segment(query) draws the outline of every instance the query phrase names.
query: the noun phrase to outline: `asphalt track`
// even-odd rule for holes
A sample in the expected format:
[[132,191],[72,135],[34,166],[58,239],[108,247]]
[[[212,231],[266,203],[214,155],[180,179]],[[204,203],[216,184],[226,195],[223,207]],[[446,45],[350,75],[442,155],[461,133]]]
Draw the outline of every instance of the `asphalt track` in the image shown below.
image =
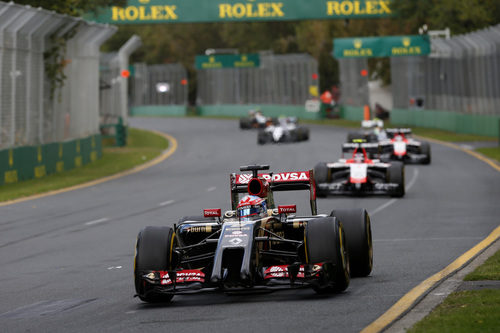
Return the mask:
[[[433,160],[431,166],[408,166],[406,171],[408,191],[404,198],[395,200],[388,198],[331,198],[318,200],[319,211],[326,213],[337,207],[364,207],[371,213],[374,244],[374,270],[370,277],[354,279],[345,293],[329,296],[317,296],[312,290],[286,291],[272,294],[231,296],[211,295],[176,296],[169,305],[146,305],[135,298],[132,278],[134,243],[138,230],[147,225],[171,225],[183,216],[200,214],[203,208],[229,208],[228,175],[242,165],[253,163],[267,163],[276,171],[311,169],[318,162],[339,158],[341,142],[345,139],[346,129],[311,125],[311,141],[287,145],[256,146],[256,132],[239,130],[237,121],[190,118],[132,119],[133,126],[163,131],[175,137],[179,145],[177,151],[166,161],[140,172],[94,186],[6,206],[0,208],[0,332],[34,331],[39,332],[171,331],[176,332],[253,332],[257,330],[280,332],[317,331],[358,332],[379,317],[413,287],[442,269],[485,237],[499,225],[500,178],[498,172],[486,164],[460,151],[432,143]],[[276,198],[280,204],[298,203],[299,213],[307,213],[307,193],[284,193]]]

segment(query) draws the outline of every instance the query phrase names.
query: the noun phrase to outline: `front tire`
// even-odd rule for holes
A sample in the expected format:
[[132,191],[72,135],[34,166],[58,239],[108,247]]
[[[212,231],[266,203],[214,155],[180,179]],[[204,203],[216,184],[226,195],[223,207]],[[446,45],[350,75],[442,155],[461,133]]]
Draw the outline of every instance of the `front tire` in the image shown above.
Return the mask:
[[170,227],[165,227],[149,226],[140,231],[137,238],[136,247],[136,251],[134,261],[134,276],[136,293],[142,301],[150,303],[168,302],[172,299],[173,295],[162,294],[156,291],[141,278],[143,274],[152,271],[165,271],[172,270],[172,252],[174,240],[174,230]]
[[349,254],[351,276],[356,277],[363,277],[367,276],[371,273],[373,266],[373,255],[372,238],[370,217],[365,209],[339,209],[331,212],[330,216],[335,216],[342,224],[346,233],[347,243],[347,247]]
[[314,264],[319,263],[323,263],[323,275],[318,285],[312,286],[316,292],[321,294],[334,292],[338,293],[344,291],[348,286],[350,281],[349,262],[348,250],[347,250],[345,233],[342,224],[335,218],[327,217],[311,220],[307,225],[305,233],[306,247],[306,251],[308,263]]

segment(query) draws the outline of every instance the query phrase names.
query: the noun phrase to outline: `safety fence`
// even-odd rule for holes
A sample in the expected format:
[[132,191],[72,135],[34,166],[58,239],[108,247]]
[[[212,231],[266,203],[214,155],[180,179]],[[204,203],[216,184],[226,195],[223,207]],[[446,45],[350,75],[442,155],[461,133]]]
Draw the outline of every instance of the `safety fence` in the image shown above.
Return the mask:
[[391,58],[391,69],[393,85],[394,103],[395,108],[423,108],[431,110],[442,110],[453,111],[466,114],[487,115],[500,115],[500,51],[500,24],[480,31],[454,37],[449,39],[437,38],[432,38],[432,54],[428,57],[409,57]]
[[[39,164],[47,160],[44,155],[46,145],[81,140],[90,140],[99,134],[99,46],[116,31],[116,27],[86,22],[80,19],[58,14],[48,11],[10,3],[0,2],[0,152],[0,170],[16,171],[15,167],[20,165],[19,158],[24,164],[23,168],[36,168],[32,160]],[[81,156],[82,163],[91,159],[90,154],[96,157],[100,156],[100,145],[94,145],[95,150],[89,149],[88,157],[79,155],[76,150],[70,155]],[[12,172],[7,176],[4,171],[0,176],[0,184],[6,180],[10,182],[25,177],[15,177]],[[34,176],[40,176],[46,173],[39,170],[32,172]],[[61,150],[61,158],[71,148]],[[76,163],[66,163],[64,169],[68,168]],[[53,169],[46,167],[47,173]],[[55,157],[60,153],[56,149]]]
[[185,67],[180,64],[171,64],[149,65],[142,63],[137,63],[132,66],[133,78],[131,81],[130,98],[131,107],[130,112],[131,115],[158,115],[162,114],[175,115],[185,115],[188,101],[188,88],[187,71]]
[[[390,57],[391,70],[393,105],[391,113],[391,122],[395,124],[429,127],[464,133],[496,136],[500,135],[500,59],[500,24],[479,31],[450,38],[431,38],[431,53],[428,57],[418,56]],[[367,68],[366,59],[339,59],[341,78],[341,97],[344,118],[359,120],[363,118],[362,106],[368,104],[369,95],[367,78],[362,75],[360,71]]]
[[304,106],[307,100],[318,97],[318,63],[314,58],[306,54],[275,55],[267,52],[260,52],[260,66],[256,68],[234,68],[212,69],[200,69],[197,73],[197,104],[202,113],[226,114],[225,109],[231,110],[229,115],[240,115],[250,107],[256,105],[265,107],[276,106],[286,114],[290,114],[305,113]]
[[[500,63],[500,24],[483,30],[453,37],[449,39],[437,38],[432,39],[432,54],[428,57],[411,57],[391,58],[391,69],[393,86],[394,108],[391,119],[396,123],[438,128],[459,132],[495,136],[500,134]],[[426,111],[419,114],[411,111]]]

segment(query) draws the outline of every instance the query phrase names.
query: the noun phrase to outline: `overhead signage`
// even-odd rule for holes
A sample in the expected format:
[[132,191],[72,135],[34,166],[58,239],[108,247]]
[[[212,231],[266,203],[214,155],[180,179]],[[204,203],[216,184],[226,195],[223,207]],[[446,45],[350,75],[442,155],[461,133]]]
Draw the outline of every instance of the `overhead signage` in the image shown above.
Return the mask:
[[230,55],[223,54],[225,55],[209,55],[211,56],[199,55],[195,57],[195,63],[196,69],[210,69],[233,68],[256,68],[260,66],[260,58],[259,54],[240,54],[236,55],[228,54]]
[[334,39],[334,50],[333,54],[335,58],[352,58],[375,57],[419,56],[429,55],[431,49],[429,35],[410,35],[408,36],[371,37],[361,38],[338,38]]
[[172,23],[220,22],[249,21],[279,21],[317,19],[376,18],[392,16],[393,12],[390,7],[391,0],[275,0],[179,0],[129,0],[124,7],[113,6],[99,9],[96,13],[89,13],[85,15],[86,19],[102,23],[119,24]]

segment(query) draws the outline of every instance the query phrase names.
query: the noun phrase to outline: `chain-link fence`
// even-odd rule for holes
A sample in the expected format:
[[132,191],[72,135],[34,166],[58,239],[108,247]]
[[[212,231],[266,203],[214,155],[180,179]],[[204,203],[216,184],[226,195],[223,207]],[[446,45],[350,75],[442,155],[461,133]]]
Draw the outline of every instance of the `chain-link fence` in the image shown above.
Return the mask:
[[[99,119],[98,115],[99,101],[98,97],[99,53],[99,46],[115,32],[116,28],[100,24],[92,24],[79,19],[66,16],[47,11],[9,3],[0,2],[0,149],[5,148],[54,142],[83,137],[98,133],[99,129]],[[58,49],[54,48],[61,39],[67,39],[66,47],[59,46],[59,50],[64,56],[58,59],[48,66],[43,57],[50,58]],[[62,89],[56,88],[57,81],[64,78]]]
[[100,93],[99,98],[101,107],[99,111],[101,125],[115,124],[120,120],[123,124],[127,124],[129,104],[129,78],[131,74],[129,68],[129,56],[142,45],[142,41],[137,35],[133,35],[120,49],[118,52],[108,53],[101,54],[100,61],[100,76],[99,85]]
[[340,80],[341,98],[340,103],[346,105],[358,107],[361,107],[369,104],[368,73],[368,64],[366,58],[342,58],[338,59],[340,71]]
[[187,70],[180,64],[147,65],[142,63],[138,63],[133,65],[133,79],[131,82],[131,106],[175,105],[187,105],[188,94],[187,77]]
[[480,31],[454,37],[450,39],[433,38],[431,41],[432,45],[432,54],[428,57],[407,57],[391,58],[391,69],[393,86],[394,108],[424,108],[430,110],[443,110],[454,111],[466,114],[489,115],[500,115],[500,51],[500,24]]
[[310,86],[318,86],[312,75],[318,73],[318,63],[314,58],[306,54],[275,55],[266,53],[260,53],[260,68],[239,68],[211,69],[197,70],[197,105],[231,104],[266,104],[303,105],[310,97]]

